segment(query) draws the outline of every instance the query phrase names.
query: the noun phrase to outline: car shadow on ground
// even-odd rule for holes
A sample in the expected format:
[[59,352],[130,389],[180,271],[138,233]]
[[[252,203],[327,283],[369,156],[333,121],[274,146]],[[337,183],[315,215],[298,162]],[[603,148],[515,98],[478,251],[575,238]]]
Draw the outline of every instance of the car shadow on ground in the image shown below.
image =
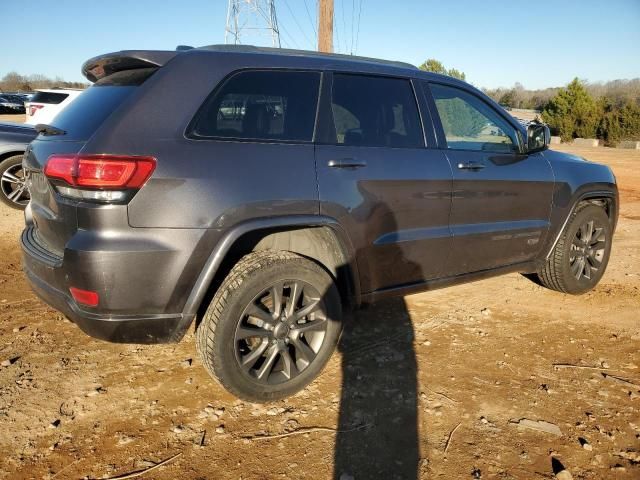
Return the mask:
[[[338,428],[334,456],[334,480],[348,480],[354,478],[417,479],[420,453],[418,430],[417,397],[417,362],[414,347],[414,329],[404,299],[400,297],[386,300],[356,311],[345,318],[344,329],[338,348],[342,355],[342,384]],[[359,267],[364,269],[366,277],[375,276],[379,284],[388,284],[397,278],[397,269],[414,279],[423,278],[420,266],[407,257],[399,242],[384,245],[384,254],[373,261],[364,251],[356,255]],[[398,224],[391,208],[361,185],[359,191],[364,200],[352,213],[355,218],[360,218],[370,231],[366,231],[364,237],[375,243],[374,239],[383,231],[394,233],[398,230]]]
[[417,401],[417,363],[413,345],[414,337],[413,327],[403,299],[399,298],[385,301],[355,313],[347,319],[339,347],[342,354],[342,366],[343,382],[341,394],[338,430],[335,449],[334,478],[344,480],[352,478],[396,478],[409,479],[418,477],[419,459]]

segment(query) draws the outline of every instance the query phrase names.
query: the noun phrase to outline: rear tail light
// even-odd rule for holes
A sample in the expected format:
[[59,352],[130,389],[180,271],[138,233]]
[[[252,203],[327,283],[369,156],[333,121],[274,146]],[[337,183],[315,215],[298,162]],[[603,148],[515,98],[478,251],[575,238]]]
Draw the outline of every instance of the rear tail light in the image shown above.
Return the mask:
[[55,155],[50,156],[43,172],[54,184],[59,192],[63,195],[75,198],[111,202],[124,200],[131,197],[131,193],[141,188],[149,178],[155,169],[156,163],[155,158],[146,156],[94,155]]
[[27,115],[29,116],[33,116],[35,113],[37,111],[42,108],[43,108],[44,105],[33,105],[29,104],[27,108]]
[[70,287],[69,290],[74,300],[78,303],[87,306],[92,307],[96,307],[99,302],[99,296],[97,292],[93,291],[85,290],[73,287]]

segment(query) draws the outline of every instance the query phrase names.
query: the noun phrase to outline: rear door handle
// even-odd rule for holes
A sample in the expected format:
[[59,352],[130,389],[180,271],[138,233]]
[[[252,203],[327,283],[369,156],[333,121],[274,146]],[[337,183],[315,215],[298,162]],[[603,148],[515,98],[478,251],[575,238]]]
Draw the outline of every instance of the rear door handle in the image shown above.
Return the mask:
[[475,170],[480,170],[486,167],[486,165],[482,163],[473,161],[469,161],[471,162],[463,163],[458,163],[458,169]]
[[328,161],[328,166],[334,168],[358,168],[367,166],[366,161],[354,158],[342,158],[340,159],[333,159]]

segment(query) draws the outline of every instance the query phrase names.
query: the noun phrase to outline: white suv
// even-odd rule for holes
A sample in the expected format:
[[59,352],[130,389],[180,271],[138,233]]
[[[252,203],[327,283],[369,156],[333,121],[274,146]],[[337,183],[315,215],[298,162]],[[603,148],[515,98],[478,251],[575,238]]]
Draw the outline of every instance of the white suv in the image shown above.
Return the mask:
[[25,103],[26,115],[26,119],[25,123],[34,125],[40,123],[45,124],[49,124],[57,114],[65,108],[81,94],[83,90],[77,89],[41,89],[36,92],[29,102]]

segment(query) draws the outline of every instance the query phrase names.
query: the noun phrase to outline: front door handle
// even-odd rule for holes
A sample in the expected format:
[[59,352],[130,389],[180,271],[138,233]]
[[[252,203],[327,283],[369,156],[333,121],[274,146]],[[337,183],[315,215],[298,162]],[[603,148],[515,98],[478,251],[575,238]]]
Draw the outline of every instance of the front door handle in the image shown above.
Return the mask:
[[328,166],[334,168],[358,168],[367,166],[366,161],[354,158],[341,158],[339,159],[333,159],[328,161]]
[[469,161],[471,162],[463,163],[459,163],[458,165],[458,169],[475,170],[480,170],[486,167],[486,165],[482,163],[473,161]]

